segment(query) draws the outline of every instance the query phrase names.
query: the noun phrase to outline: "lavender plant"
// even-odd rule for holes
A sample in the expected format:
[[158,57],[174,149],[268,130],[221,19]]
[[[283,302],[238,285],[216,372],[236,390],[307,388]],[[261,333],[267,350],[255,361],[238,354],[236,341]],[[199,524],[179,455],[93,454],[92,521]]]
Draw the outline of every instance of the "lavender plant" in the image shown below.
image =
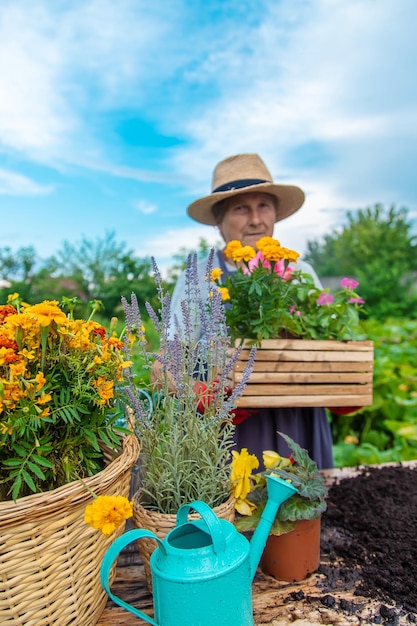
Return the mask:
[[181,505],[199,499],[214,507],[225,501],[230,493],[230,464],[234,430],[233,410],[248,380],[255,355],[254,348],[241,381],[232,391],[226,385],[241,350],[232,351],[227,330],[221,295],[212,283],[213,251],[207,260],[206,283],[202,292],[198,275],[197,254],[190,254],[187,262],[184,298],[181,303],[181,319],[171,316],[171,296],[163,289],[161,277],[154,258],[152,264],[158,292],[159,310],[155,310],[146,302],[146,307],[152,322],[160,337],[160,349],[158,353],[147,352],[143,325],[136,296],[132,293],[130,303],[122,297],[126,317],[127,343],[133,335],[138,338],[144,365],[150,368],[156,359],[160,365],[160,379],[144,388],[138,388],[131,372],[127,374],[128,383],[125,389],[127,401],[135,416],[137,434],[141,445],[140,468],[141,475],[140,502],[146,508],[165,513],[175,513]]

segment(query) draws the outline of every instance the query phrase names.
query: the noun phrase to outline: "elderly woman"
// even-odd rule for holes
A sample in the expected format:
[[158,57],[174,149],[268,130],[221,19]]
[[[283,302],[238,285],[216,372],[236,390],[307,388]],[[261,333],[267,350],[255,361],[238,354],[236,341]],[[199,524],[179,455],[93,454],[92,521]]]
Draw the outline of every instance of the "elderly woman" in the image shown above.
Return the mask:
[[[237,239],[244,245],[256,247],[256,243],[261,237],[273,235],[274,225],[297,211],[304,203],[304,192],[295,186],[274,183],[268,169],[257,154],[240,154],[223,160],[215,167],[211,194],[192,203],[187,210],[189,216],[198,222],[217,227],[225,243]],[[309,452],[320,468],[333,467],[331,431],[324,408],[272,408],[245,412],[247,418],[236,425],[235,440],[237,449],[245,447],[258,458],[262,458],[262,451],[268,449],[277,450],[282,456],[290,453],[277,431],[284,432]],[[180,303],[184,293],[185,279],[183,274],[178,280],[172,298],[172,313],[180,316]],[[219,267],[226,273],[233,272],[236,267],[229,265],[221,250],[217,251]],[[299,260],[297,267],[313,276],[319,286],[319,280],[311,266]],[[205,285],[206,258],[198,264],[202,290]]]

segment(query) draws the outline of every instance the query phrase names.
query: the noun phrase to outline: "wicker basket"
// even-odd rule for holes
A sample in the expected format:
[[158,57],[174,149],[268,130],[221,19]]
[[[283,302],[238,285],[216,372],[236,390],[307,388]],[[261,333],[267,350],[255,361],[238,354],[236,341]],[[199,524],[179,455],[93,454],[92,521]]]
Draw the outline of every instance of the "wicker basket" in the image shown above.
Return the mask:
[[[165,514],[143,508],[139,502],[137,493],[134,500],[133,513],[133,517],[134,525],[138,528],[143,528],[152,531],[158,538],[162,539],[175,527],[176,521],[176,514]],[[147,584],[149,591],[152,592],[152,581],[150,563],[150,557],[157,545],[156,540],[145,538],[137,542],[139,551],[144,567]],[[226,502],[218,506],[213,509],[216,514],[219,518],[227,520],[233,523],[235,516],[235,497],[230,497]],[[200,517],[196,512],[189,515],[189,519],[196,519]]]
[[[93,626],[98,620],[106,604],[107,596],[101,586],[99,574],[101,561],[110,543],[124,530],[122,526],[110,537],[106,537],[86,524],[83,519],[85,506],[91,501],[91,495],[79,480],[49,492],[34,494],[17,500],[0,503],[0,626],[67,626]],[[133,434],[125,438],[122,451],[104,470],[84,481],[96,495],[129,495],[131,469],[139,454],[139,443]]]
[[[374,354],[372,341],[351,341],[288,339],[271,339],[262,341],[256,353],[255,363],[248,382],[242,395],[237,402],[238,408],[313,407],[317,406],[328,407],[357,407],[373,405],[373,360]],[[250,352],[249,345],[245,345],[237,361],[229,385],[233,387],[241,380]],[[241,343],[237,339],[236,346]]]

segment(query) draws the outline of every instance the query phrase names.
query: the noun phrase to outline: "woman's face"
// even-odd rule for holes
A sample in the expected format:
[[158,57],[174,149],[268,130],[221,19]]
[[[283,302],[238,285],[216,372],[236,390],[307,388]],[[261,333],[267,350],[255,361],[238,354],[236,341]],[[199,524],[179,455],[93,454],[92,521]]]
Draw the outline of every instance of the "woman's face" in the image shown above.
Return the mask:
[[276,217],[276,206],[273,198],[269,194],[257,192],[241,193],[231,198],[221,220],[217,225],[226,244],[230,241],[237,239],[244,245],[250,245],[254,247],[256,243],[261,237],[268,236],[272,236]]

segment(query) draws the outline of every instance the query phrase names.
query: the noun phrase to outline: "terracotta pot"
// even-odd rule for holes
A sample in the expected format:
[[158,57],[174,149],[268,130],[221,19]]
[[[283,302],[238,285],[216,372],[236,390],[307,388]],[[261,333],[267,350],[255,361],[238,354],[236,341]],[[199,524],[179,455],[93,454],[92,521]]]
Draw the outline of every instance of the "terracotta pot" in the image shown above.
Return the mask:
[[279,580],[291,582],[305,579],[307,575],[314,572],[318,569],[320,561],[320,517],[313,520],[305,520],[297,522],[295,528],[288,533],[280,535],[269,535],[260,563],[262,571],[273,576]]

